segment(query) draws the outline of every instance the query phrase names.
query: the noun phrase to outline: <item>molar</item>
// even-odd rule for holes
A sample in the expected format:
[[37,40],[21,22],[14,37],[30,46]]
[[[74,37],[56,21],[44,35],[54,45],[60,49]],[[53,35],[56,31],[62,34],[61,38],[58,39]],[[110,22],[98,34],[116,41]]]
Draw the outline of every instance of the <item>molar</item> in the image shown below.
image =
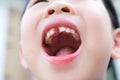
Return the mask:
[[79,35],[76,33],[74,33],[73,36],[76,40],[79,40]]
[[71,29],[69,27],[68,29],[67,27],[66,32],[71,33]]
[[70,32],[73,34],[75,34],[75,31],[71,29]]

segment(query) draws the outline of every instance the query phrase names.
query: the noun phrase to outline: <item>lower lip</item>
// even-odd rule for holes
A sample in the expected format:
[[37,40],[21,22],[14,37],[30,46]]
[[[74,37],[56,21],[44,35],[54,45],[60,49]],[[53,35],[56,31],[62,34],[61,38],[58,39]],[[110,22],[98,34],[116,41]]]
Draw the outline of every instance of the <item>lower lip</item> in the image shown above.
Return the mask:
[[58,66],[59,65],[64,65],[69,63],[76,59],[80,54],[81,50],[81,45],[80,48],[74,53],[69,55],[63,56],[49,56],[46,52],[44,55],[45,58],[50,64]]

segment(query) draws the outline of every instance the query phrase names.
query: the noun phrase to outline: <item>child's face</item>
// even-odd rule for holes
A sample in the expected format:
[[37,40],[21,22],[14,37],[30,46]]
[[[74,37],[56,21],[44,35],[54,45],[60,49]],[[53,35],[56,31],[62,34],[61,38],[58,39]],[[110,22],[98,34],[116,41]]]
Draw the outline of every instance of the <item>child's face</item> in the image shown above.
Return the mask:
[[114,46],[114,42],[112,28],[110,18],[102,2],[102,0],[48,0],[48,2],[47,2],[43,0],[39,0],[39,2],[36,0],[31,0],[27,8],[22,20],[21,25],[21,53],[22,63],[25,67],[29,67],[29,68],[36,77],[40,80],[103,80],[103,78],[106,74],[106,72],[109,61],[111,54],[112,49]]

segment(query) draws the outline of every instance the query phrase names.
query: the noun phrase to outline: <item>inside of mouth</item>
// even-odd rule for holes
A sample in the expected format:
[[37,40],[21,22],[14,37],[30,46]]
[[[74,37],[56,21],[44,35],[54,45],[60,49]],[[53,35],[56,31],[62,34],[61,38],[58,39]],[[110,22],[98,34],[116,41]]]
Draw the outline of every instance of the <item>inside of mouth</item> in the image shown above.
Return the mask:
[[43,46],[46,52],[49,56],[63,56],[73,54],[77,51],[81,43],[81,42],[80,38],[76,39],[73,35],[72,33],[62,32],[58,33],[54,33],[56,34],[52,35],[50,40],[48,41],[50,42],[46,42],[44,38],[43,42]]

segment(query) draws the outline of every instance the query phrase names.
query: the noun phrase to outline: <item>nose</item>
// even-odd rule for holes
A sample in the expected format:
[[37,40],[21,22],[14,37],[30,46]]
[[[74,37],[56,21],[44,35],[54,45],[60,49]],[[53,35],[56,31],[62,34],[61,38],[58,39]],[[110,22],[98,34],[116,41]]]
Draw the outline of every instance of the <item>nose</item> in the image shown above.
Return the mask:
[[74,14],[73,6],[70,4],[66,2],[61,2],[63,1],[59,2],[61,1],[57,1],[53,3],[48,6],[46,11],[47,15],[46,13],[47,16],[55,14],[59,14],[64,13]]

